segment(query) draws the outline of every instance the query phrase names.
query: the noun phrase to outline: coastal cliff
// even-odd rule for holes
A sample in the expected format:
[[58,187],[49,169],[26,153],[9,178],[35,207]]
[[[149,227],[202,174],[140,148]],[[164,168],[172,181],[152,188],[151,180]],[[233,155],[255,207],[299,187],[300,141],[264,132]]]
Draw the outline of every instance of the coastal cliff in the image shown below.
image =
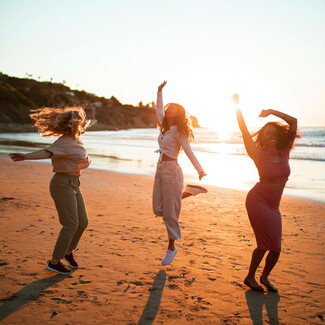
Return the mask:
[[[84,107],[88,117],[92,120],[93,124],[89,130],[113,130],[133,128],[148,128],[155,127],[157,123],[154,102],[145,105],[141,102],[136,106],[120,103],[118,99],[113,96],[110,98],[100,97],[85,91],[73,90],[63,84],[46,81],[39,81],[28,78],[21,78],[13,77],[0,73],[0,132],[29,132],[36,131],[29,116],[31,110],[45,106],[50,107],[57,107],[74,106],[79,105]],[[196,118],[192,116],[192,121],[194,128],[199,126]]]

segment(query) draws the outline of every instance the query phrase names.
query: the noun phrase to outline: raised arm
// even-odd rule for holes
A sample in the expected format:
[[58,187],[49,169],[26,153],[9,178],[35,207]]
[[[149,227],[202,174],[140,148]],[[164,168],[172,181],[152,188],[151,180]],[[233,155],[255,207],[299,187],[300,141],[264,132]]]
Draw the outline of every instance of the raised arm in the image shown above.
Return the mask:
[[43,149],[30,153],[25,154],[23,153],[13,153],[9,154],[10,158],[14,161],[33,160],[44,159],[51,158],[52,154],[52,153],[44,149]]
[[271,109],[267,109],[269,110],[262,110],[259,116],[262,117],[266,117],[270,115],[273,115],[278,117],[285,121],[289,126],[289,132],[291,133],[292,137],[292,144],[294,140],[297,132],[297,120],[296,118],[279,111]]
[[260,154],[260,149],[256,146],[252,137],[247,128],[245,121],[239,108],[239,97],[236,93],[232,97],[232,98],[236,106],[236,113],[238,124],[242,134],[246,151],[250,158],[256,163],[258,163]]
[[159,124],[162,124],[164,116],[164,108],[163,103],[162,90],[166,84],[167,82],[168,81],[164,81],[158,88],[157,97],[156,107],[156,111],[159,122]]

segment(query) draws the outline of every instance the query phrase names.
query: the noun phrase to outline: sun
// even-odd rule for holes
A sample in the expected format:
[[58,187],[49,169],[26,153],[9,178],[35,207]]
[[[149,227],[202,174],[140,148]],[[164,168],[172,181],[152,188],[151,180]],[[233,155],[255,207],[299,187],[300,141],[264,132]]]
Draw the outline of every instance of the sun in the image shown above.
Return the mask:
[[228,99],[220,100],[215,103],[215,107],[212,111],[211,109],[208,114],[201,114],[199,121],[202,127],[207,127],[211,129],[216,132],[219,139],[224,140],[229,139],[232,135],[234,131],[238,130],[236,119],[235,110],[229,97]]

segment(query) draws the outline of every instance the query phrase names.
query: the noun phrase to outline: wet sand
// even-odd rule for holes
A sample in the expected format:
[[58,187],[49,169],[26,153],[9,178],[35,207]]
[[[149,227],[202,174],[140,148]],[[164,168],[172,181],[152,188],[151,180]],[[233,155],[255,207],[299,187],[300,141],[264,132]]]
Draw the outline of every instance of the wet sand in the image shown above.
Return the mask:
[[[57,275],[45,269],[46,262],[50,258],[60,227],[55,208],[48,189],[52,173],[50,165],[36,162],[12,163],[5,154],[0,154],[0,320],[4,324],[49,324],[54,323],[97,324],[253,324],[269,323],[274,324],[324,324],[325,313],[325,204],[286,197],[282,199],[281,208],[283,219],[283,250],[279,261],[270,278],[279,290],[279,294],[251,292],[243,283],[252,251],[255,247],[255,239],[247,217],[244,204],[246,192],[212,187],[208,187],[209,193],[184,199],[181,217],[182,239],[176,242],[178,253],[172,265],[163,267],[160,262],[164,256],[167,243],[167,234],[162,218],[154,216],[151,209],[151,197],[153,181],[151,177],[113,173],[96,170],[85,170],[81,178],[81,186],[88,209],[89,225],[75,254],[80,268],[68,276]],[[258,271],[258,276],[262,270],[262,265]]]

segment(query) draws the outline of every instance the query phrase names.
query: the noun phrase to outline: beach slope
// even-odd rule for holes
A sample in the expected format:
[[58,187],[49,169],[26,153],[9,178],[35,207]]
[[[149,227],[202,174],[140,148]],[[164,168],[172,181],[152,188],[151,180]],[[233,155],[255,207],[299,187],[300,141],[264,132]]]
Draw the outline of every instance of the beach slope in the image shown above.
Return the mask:
[[149,177],[112,173],[96,170],[85,170],[81,177],[81,186],[88,209],[89,225],[75,254],[80,268],[68,276],[57,275],[45,269],[46,262],[50,258],[60,227],[55,208],[48,189],[52,173],[50,164],[31,162],[12,163],[6,155],[0,154],[0,320],[5,324],[49,324],[53,323],[96,324],[222,324],[247,324],[263,322],[293,324],[323,324],[325,316],[325,204],[285,197],[280,205],[283,218],[283,250],[278,264],[270,277],[279,290],[279,294],[251,292],[243,284],[252,251],[255,247],[255,239],[247,217],[244,204],[246,193],[233,190],[209,187],[209,193],[185,199],[181,215],[182,239],[177,242],[178,253],[172,265],[164,267],[160,263],[165,253],[167,236],[162,218],[154,216],[151,209],[151,198],[153,179]]

